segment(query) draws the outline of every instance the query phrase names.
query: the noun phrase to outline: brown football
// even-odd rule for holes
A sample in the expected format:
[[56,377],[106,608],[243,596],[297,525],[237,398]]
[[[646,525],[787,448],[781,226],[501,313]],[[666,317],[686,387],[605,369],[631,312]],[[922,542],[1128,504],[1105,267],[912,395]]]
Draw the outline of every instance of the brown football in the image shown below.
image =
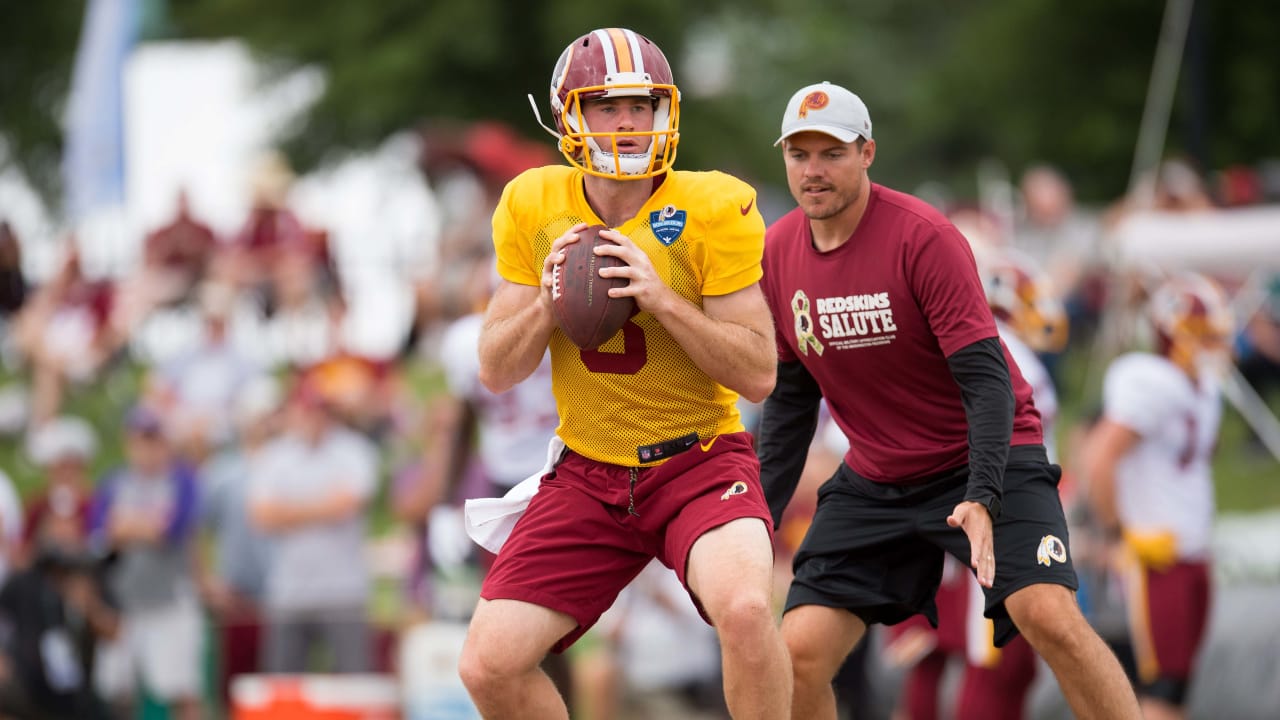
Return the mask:
[[606,278],[599,275],[601,268],[624,266],[624,262],[612,256],[594,254],[594,248],[600,244],[614,244],[610,240],[600,237],[599,231],[607,228],[602,225],[593,225],[579,233],[579,240],[565,247],[565,262],[556,266],[553,277],[552,309],[560,328],[573,343],[582,349],[593,350],[617,333],[632,314],[635,306],[634,299],[630,297],[613,298],[608,295],[609,288],[624,287],[630,282],[624,278]]

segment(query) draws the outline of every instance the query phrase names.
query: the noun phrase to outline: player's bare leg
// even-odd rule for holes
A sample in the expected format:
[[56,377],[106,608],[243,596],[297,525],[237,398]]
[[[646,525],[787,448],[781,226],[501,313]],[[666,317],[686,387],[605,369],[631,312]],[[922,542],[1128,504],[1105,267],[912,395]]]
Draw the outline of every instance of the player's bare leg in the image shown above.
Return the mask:
[[1183,708],[1158,698],[1148,697],[1141,697],[1139,700],[1145,720],[1183,720],[1186,716]]
[[1116,657],[1084,618],[1071,592],[1066,587],[1050,584],[1035,584],[1016,591],[1005,600],[1005,606],[1020,631],[1055,673],[1060,687],[1076,717],[1085,720],[1096,718],[1143,718],[1137,698]]
[[856,615],[845,610],[815,605],[802,605],[786,613],[782,622],[782,630],[792,665],[794,680],[794,691],[790,717],[794,720],[834,720],[837,716],[837,706],[832,681],[847,657],[865,633],[866,626]]
[[482,600],[478,604],[470,624],[459,665],[459,675],[483,717],[492,720],[511,718],[546,720],[565,720],[569,717],[565,702],[551,680],[539,667],[551,646],[578,624],[569,616],[537,605],[513,600]]
[[791,698],[791,673],[785,648],[775,622],[772,601],[772,547],[763,520],[743,517],[705,533],[695,542],[689,554],[687,578],[690,587],[699,599],[717,631],[721,647],[725,697],[730,714],[736,719],[756,718],[774,720],[786,717]]

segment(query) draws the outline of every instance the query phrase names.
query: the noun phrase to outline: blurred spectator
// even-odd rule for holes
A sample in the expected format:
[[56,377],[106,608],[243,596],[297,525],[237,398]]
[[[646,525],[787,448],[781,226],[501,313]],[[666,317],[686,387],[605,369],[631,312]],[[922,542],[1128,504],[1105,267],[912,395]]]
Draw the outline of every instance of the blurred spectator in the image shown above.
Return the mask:
[[1280,391],[1280,271],[1265,280],[1264,297],[1257,310],[1243,320],[1241,329],[1235,340],[1235,351],[1239,368],[1244,377],[1257,392],[1267,398]]
[[294,174],[283,155],[277,152],[269,152],[259,159],[251,177],[249,216],[240,230],[232,239],[229,250],[233,261],[229,267],[237,286],[254,290],[264,283],[280,248],[288,246],[304,246],[308,239],[300,221],[287,205],[287,198],[294,181]]
[[341,349],[341,326],[346,310],[342,297],[336,291],[336,285],[327,281],[324,266],[318,260],[314,249],[308,245],[281,246],[273,255],[272,265],[265,271],[265,300],[255,333],[256,345],[253,349],[260,354],[258,360],[275,367],[305,368],[325,360]]
[[365,551],[366,525],[365,514],[376,487],[377,458],[375,448],[362,436],[338,424],[310,377],[298,381],[287,403],[284,434],[269,442],[253,465],[250,482],[250,514],[255,525],[272,539],[265,591],[266,642],[264,664],[268,672],[307,672],[318,647],[327,650],[329,672],[368,672],[372,667],[371,635],[367,617],[371,578]]
[[180,720],[198,719],[203,649],[203,622],[193,571],[194,545],[192,541],[198,516],[196,479],[192,470],[176,460],[164,432],[162,416],[145,406],[137,405],[126,416],[125,466],[104,476],[95,494],[91,526],[96,545],[116,555],[109,573],[110,588],[122,612],[121,636],[101,653],[97,679],[101,693],[113,703],[126,704],[139,698],[139,681],[151,696],[168,705],[172,714]]
[[60,416],[43,424],[32,431],[28,441],[28,453],[32,460],[44,473],[43,481],[29,502],[26,515],[23,545],[25,558],[31,559],[45,543],[52,542],[64,546],[78,546],[83,544],[89,526],[92,486],[89,465],[97,451],[97,436],[91,425],[80,417]]
[[208,282],[199,289],[202,335],[195,346],[162,363],[151,375],[147,396],[148,404],[162,413],[167,431],[178,450],[188,462],[198,466],[211,451],[231,438],[234,403],[238,394],[248,381],[260,373],[260,368],[231,340],[229,326],[235,299],[230,285]]
[[102,367],[120,347],[124,339],[115,321],[115,288],[110,281],[89,279],[82,272],[78,250],[71,245],[57,274],[37,289],[14,320],[14,333],[19,352],[31,365],[33,390],[31,423],[37,424],[54,416],[62,402],[65,387],[68,382],[82,384],[92,381]]
[[112,717],[92,687],[98,643],[111,640],[119,633],[119,613],[108,600],[99,560],[87,552],[83,535],[76,540],[45,538],[29,566],[8,577],[0,591],[0,717],[60,720],[105,720]]
[[0,220],[0,327],[22,307],[27,295],[27,287],[21,263],[21,244],[8,221]]
[[147,286],[147,295],[155,306],[166,306],[194,299],[194,293],[203,279],[216,245],[216,237],[209,227],[191,215],[188,195],[185,188],[178,191],[176,215],[168,224],[149,233],[144,240],[143,259],[140,275],[133,282]]
[[237,394],[231,416],[235,426],[237,440],[211,459],[201,470],[204,491],[201,506],[204,525],[212,534],[214,558],[202,580],[202,593],[215,625],[215,637],[219,638],[221,664],[217,686],[225,708],[228,701],[229,683],[235,675],[258,672],[261,646],[261,616],[269,554],[269,539],[252,524],[249,512],[249,497],[254,465],[261,461],[263,449],[277,431],[280,390],[274,378],[261,376],[243,386]]
[[1172,157],[1161,162],[1158,167],[1142,176],[1134,187],[1108,208],[1104,216],[1104,225],[1108,228],[1116,226],[1124,217],[1134,212],[1151,210],[1168,213],[1197,212],[1212,210],[1217,207],[1199,170],[1187,160],[1180,157]]
[[1215,194],[1217,203],[1224,207],[1235,207],[1255,205],[1263,201],[1263,182],[1261,174],[1253,167],[1238,164],[1222,169],[1216,176]]
[[1091,327],[1102,308],[1102,292],[1099,275],[1099,240],[1102,226],[1097,218],[1078,207],[1070,181],[1057,169],[1046,165],[1037,165],[1026,170],[1021,179],[1021,211],[1015,220],[1013,246],[1028,255],[1032,261],[1046,272],[1057,296],[1062,298],[1070,320],[1078,332]]
[[1157,172],[1155,186],[1155,207],[1160,210],[1171,212],[1190,212],[1214,209],[1216,206],[1200,171],[1188,160],[1176,157],[1163,161]]
[[0,468],[0,584],[7,576],[14,561],[20,557],[21,543],[23,535],[23,510],[20,498],[12,479]]
[[[416,332],[421,335],[437,328],[438,323],[450,321],[480,308],[487,296],[488,280],[493,268],[491,229],[491,216],[506,183],[527,169],[555,163],[555,153],[543,144],[526,140],[508,126],[497,122],[480,122],[464,126],[439,122],[426,128],[420,165],[446,212],[435,273],[418,281]],[[478,288],[486,291],[480,298],[471,291]]]
[[305,370],[306,375],[314,385],[315,389],[341,423],[375,440],[383,439],[393,420],[396,385],[394,376],[397,368],[387,361],[373,359],[337,350],[334,354]]
[[1210,559],[1212,526],[1215,512],[1211,457],[1217,443],[1222,411],[1218,375],[1232,328],[1229,307],[1221,290],[1206,277],[1186,272],[1170,279],[1154,290],[1146,312],[1155,338],[1155,352],[1132,352],[1118,357],[1107,370],[1103,390],[1104,414],[1091,433],[1085,454],[1089,501],[1100,523],[1115,543],[1117,560],[1127,569],[1126,591],[1137,667],[1138,693],[1146,718],[1183,718],[1196,660],[1208,623],[1211,586]]

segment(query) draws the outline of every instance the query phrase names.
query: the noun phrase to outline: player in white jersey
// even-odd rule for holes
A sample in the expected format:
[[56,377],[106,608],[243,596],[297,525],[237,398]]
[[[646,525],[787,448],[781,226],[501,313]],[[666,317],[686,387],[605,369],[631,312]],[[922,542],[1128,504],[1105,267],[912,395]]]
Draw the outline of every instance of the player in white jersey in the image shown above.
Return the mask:
[[1085,455],[1090,504],[1103,525],[1118,542],[1131,571],[1127,576],[1130,630],[1137,660],[1138,690],[1147,719],[1183,718],[1186,693],[1207,622],[1210,593],[1209,550],[1214,504],[1210,458],[1216,442],[1221,414],[1221,394],[1214,365],[1222,359],[1233,326],[1227,301],[1213,280],[1186,272],[1165,281],[1151,296],[1148,313],[1156,345],[1154,353],[1136,352],[1118,357],[1108,369],[1104,383],[1103,416],[1089,437]]
[[550,353],[544,355],[540,364],[529,378],[504,393],[495,394],[480,384],[478,347],[483,315],[478,313],[461,317],[451,324],[442,338],[441,361],[450,394],[468,406],[466,410],[475,415],[477,454],[484,473],[499,496],[541,468],[547,447],[559,421],[551,388]]

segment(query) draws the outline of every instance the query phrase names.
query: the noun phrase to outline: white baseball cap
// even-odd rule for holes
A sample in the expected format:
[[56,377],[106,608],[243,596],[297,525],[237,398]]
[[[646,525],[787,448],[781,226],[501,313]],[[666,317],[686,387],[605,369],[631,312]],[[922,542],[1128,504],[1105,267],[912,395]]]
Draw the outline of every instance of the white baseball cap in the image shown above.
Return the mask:
[[826,82],[805,86],[796,92],[789,101],[781,125],[781,135],[773,145],[777,145],[795,133],[810,131],[827,134],[845,143],[853,142],[859,137],[872,139],[872,125],[867,107],[859,97],[843,87]]
[[33,430],[28,439],[28,454],[38,466],[46,466],[63,459],[78,459],[87,461],[93,458],[97,448],[97,437],[91,425],[81,418],[70,416],[60,416],[46,422]]

